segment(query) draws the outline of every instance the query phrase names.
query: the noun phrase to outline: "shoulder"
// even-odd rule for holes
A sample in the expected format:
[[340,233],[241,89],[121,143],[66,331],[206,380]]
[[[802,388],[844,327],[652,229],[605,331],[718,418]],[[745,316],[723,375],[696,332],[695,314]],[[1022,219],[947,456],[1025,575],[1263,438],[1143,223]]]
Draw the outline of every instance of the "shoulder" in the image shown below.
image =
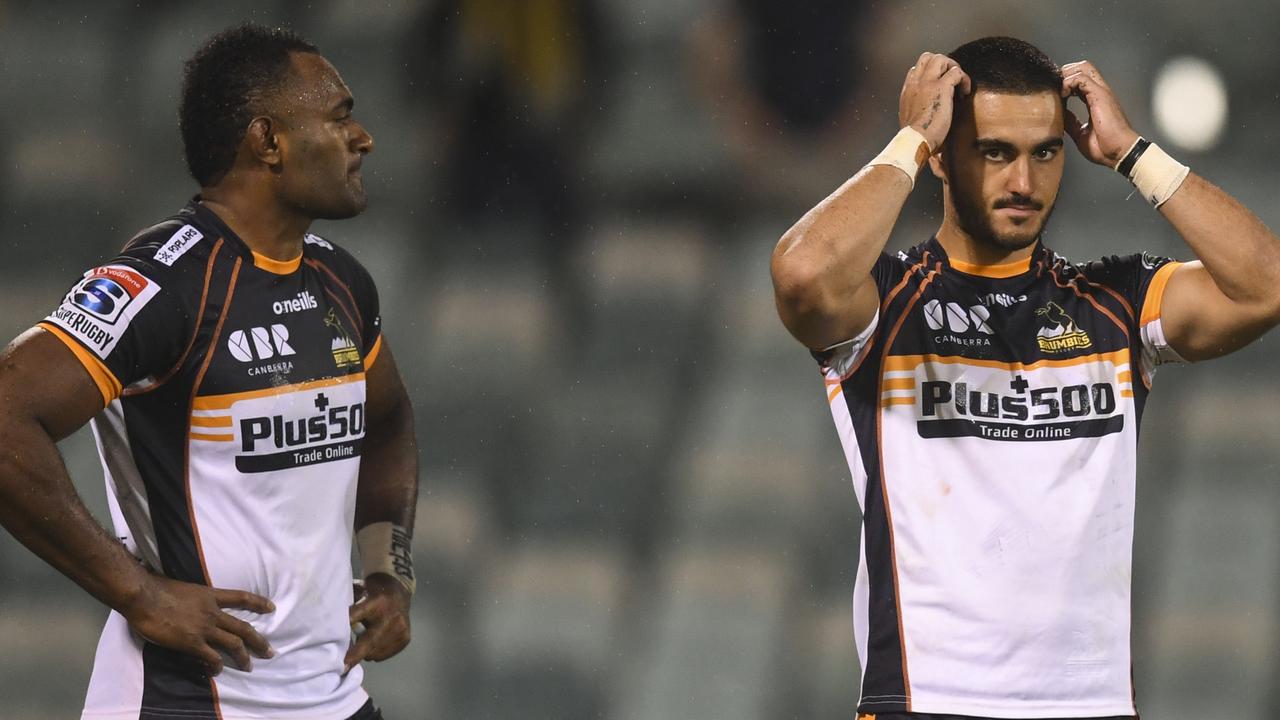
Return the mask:
[[333,241],[312,233],[304,235],[304,260],[314,266],[329,280],[339,282],[359,297],[369,293],[376,293],[376,286],[371,275],[359,260],[351,253]]
[[1124,255],[1112,255],[1085,262],[1071,264],[1075,271],[1092,279],[1118,279],[1156,272],[1162,267],[1173,262],[1171,258],[1160,256],[1147,252],[1142,252]]
[[176,215],[141,230],[128,241],[118,255],[111,259],[108,264],[127,266],[172,293],[182,294],[188,287],[200,292],[208,263],[219,237],[216,229],[202,225],[189,215]]

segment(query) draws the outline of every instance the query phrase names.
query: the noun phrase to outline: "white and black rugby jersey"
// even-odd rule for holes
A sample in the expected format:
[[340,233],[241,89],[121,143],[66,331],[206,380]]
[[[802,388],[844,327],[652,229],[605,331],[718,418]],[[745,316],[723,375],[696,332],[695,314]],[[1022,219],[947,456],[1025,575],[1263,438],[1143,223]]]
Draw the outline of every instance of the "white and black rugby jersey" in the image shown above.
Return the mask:
[[875,320],[857,338],[818,354],[830,403],[863,512],[862,549],[854,594],[855,639],[863,670],[860,712],[922,712],[994,717],[1092,717],[1136,714],[1130,662],[1130,582],[1138,425],[1156,364],[1180,358],[1165,343],[1160,318],[1162,292],[1177,263],[1143,254],[1074,265],[1040,245],[1029,259],[1007,265],[975,266],[948,259],[941,245],[933,239],[899,256],[881,255],[872,272],[882,302]]
[[290,718],[300,720],[344,720],[366,703],[360,667],[342,677],[343,659],[349,643],[348,607],[353,600],[351,558],[355,497],[365,419],[365,370],[375,362],[381,345],[378,297],[370,276],[346,251],[310,234],[299,257],[283,263],[254,253],[215,214],[194,200],[178,214],[136,236],[114,260],[86,272],[41,326],[64,342],[82,362],[102,392],[106,409],[92,421],[106,476],[113,522],[125,545],[149,567],[177,580],[257,593],[272,600],[278,609],[269,615],[229,610],[265,635],[278,655],[253,661],[252,673],[239,672],[230,661],[218,677],[209,677],[197,662],[144,641],[113,611],[99,643],[83,717],[95,720]]

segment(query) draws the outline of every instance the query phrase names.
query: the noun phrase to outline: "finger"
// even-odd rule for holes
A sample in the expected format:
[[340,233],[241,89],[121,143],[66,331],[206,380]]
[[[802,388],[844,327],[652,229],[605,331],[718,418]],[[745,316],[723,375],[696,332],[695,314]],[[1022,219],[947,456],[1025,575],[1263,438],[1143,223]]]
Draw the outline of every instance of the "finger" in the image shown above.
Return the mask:
[[1096,87],[1093,83],[1094,81],[1087,75],[1083,73],[1076,73],[1064,78],[1063,83],[1068,95],[1074,94],[1080,97],[1088,104],[1091,96],[1095,94]]
[[349,622],[353,625],[359,622],[365,622],[366,619],[376,614],[372,603],[367,600],[362,600],[350,606],[349,611]]
[[1077,144],[1081,144],[1087,132],[1087,128],[1070,109],[1066,109],[1064,116],[1064,126],[1067,133]]
[[274,612],[276,608],[273,602],[266,598],[246,591],[222,589],[214,589],[213,593],[216,602],[220,608],[232,608],[248,610],[261,614]]
[[266,638],[257,631],[253,626],[246,622],[233,617],[225,613],[219,613],[218,627],[239,637],[250,650],[259,657],[266,658],[274,657],[275,653]]
[[948,84],[954,88],[956,87],[960,88],[963,94],[967,94],[968,90],[964,87],[969,84],[969,77],[962,71],[958,65],[953,65],[941,78],[943,82]]
[[215,629],[211,635],[211,642],[226,651],[232,658],[240,669],[246,672],[251,671],[252,663],[251,658],[242,639],[233,633],[220,629]]
[[210,645],[206,644],[199,647],[194,653],[206,668],[209,675],[214,676],[219,675],[223,669],[222,655]]
[[354,667],[364,660],[372,645],[372,635],[369,631],[358,637],[348,650],[344,659],[344,666],[343,675],[346,675]]

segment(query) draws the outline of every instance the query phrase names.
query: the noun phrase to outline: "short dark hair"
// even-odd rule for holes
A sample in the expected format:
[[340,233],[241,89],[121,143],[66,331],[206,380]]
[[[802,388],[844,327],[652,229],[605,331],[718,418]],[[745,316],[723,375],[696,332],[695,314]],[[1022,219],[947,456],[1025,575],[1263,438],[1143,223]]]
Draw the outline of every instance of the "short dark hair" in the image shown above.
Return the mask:
[[317,47],[290,30],[245,23],[227,29],[213,36],[185,63],[179,114],[179,124],[187,164],[192,176],[203,187],[216,183],[231,167],[248,124],[260,109],[259,104],[282,84],[289,72],[291,52],[319,53]]
[[1044,52],[1027,42],[1010,37],[994,36],[978,39],[961,45],[949,55],[971,79],[973,92],[982,89],[998,93],[1029,94],[1047,90],[1057,93],[1061,90],[1062,80],[1061,71]]

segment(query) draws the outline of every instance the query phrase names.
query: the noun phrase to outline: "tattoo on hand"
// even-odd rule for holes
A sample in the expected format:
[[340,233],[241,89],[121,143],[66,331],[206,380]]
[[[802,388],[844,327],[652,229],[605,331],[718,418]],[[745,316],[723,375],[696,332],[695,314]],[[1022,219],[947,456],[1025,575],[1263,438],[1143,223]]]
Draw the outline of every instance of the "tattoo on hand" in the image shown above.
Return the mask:
[[929,115],[921,127],[926,130],[930,127],[935,116],[941,106],[940,98],[935,96],[935,98],[931,106]]

